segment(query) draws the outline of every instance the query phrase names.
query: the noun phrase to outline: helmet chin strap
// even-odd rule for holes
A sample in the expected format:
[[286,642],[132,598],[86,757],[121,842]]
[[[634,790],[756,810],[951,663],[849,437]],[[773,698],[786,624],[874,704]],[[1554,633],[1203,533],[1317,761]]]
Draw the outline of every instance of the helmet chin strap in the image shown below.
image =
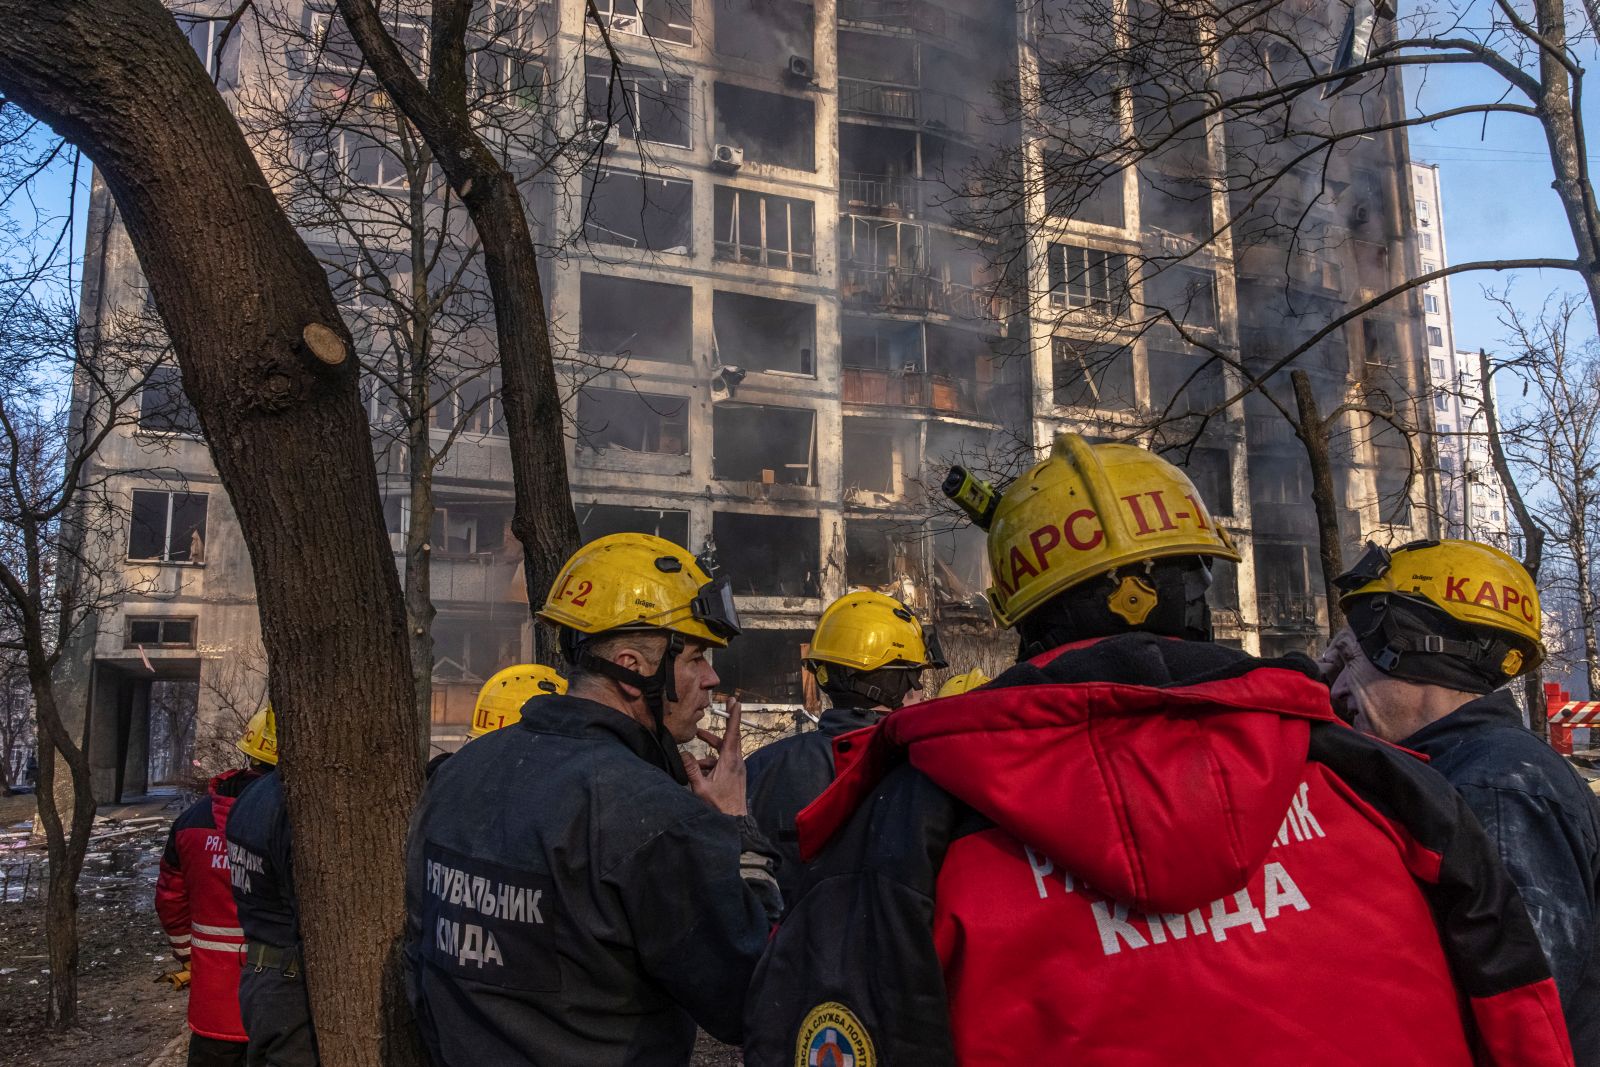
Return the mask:
[[653,675],[645,675],[595,655],[578,642],[571,649],[568,656],[576,666],[608,678],[613,681],[639,690],[654,723],[653,738],[662,755],[665,768],[680,784],[687,784],[688,780],[678,753],[677,744],[666,727],[664,719],[665,704],[679,700],[675,682],[675,661],[684,649],[684,637],[676,632],[668,632],[667,646]]

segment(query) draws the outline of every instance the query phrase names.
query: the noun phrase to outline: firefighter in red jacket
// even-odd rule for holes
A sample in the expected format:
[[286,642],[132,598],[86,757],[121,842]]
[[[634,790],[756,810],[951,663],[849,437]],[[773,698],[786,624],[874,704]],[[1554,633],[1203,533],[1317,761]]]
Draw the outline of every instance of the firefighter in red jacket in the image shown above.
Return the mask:
[[187,809],[174,821],[160,865],[156,891],[156,910],[175,957],[184,967],[173,976],[176,987],[187,973],[190,993],[187,1019],[191,1032],[187,1063],[193,1067],[229,1067],[246,1063],[246,1036],[241,1019],[238,990],[244,940],[232,895],[225,837],[227,817],[239,792],[278,762],[273,714],[269,706],[257,712],[237,746],[250,760],[248,768],[225,772],[209,781],[208,795]]
[[1569,1067],[1572,1060],[1554,984],[1522,902],[1478,823],[1446,782],[1417,759],[1340,723],[1309,658],[1262,660],[1213,643],[1206,597],[1212,559],[1240,559],[1181,470],[1143,449],[1061,434],[1050,455],[1000,494],[955,474],[950,488],[989,533],[993,613],[1020,636],[1022,662],[981,689],[902,709],[873,728],[836,739],[837,781],[798,818],[801,855],[812,862],[796,903],[769,944],[746,1000],[747,1065],[1016,1065],[1241,1067],[1428,1064],[1432,1067]]

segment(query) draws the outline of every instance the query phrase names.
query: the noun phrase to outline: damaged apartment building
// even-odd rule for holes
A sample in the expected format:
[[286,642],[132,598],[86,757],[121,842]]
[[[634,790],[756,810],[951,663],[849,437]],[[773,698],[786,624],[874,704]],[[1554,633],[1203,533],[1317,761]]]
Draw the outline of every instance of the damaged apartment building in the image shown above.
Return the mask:
[[[1124,177],[1064,217],[1044,197],[1020,286],[997,284],[995,251],[951,191],[960,176],[1024,136],[996,104],[995,86],[1028,78],[1038,58],[1026,11],[974,0],[594,0],[612,48],[601,45],[585,0],[493,0],[527,14],[528,31],[490,74],[542,104],[539,120],[583,151],[571,173],[530,183],[531,218],[553,248],[544,283],[571,388],[568,466],[582,535],[642,530],[715,555],[736,591],[747,632],[714,660],[725,690],[755,709],[817,708],[800,660],[821,607],[853,586],[889,591],[941,628],[955,668],[1003,666],[1013,647],[988,621],[983,536],[940,503],[937,487],[951,461],[974,465],[1044,447],[1064,427],[1111,439],[1173,396],[1196,411],[1220,403],[1236,383],[1168,330],[1117,337],[1081,327],[1082,310],[1104,310],[1141,252],[1193,249],[1230,210],[1224,189],[1173,196],[1162,173],[1205,174],[1222,167],[1226,130],[1214,125],[1197,143]],[[224,691],[260,647],[250,568],[234,518],[194,427],[174,415],[176,371],[151,374],[149,415],[98,456],[131,510],[126,566],[150,580],[102,618],[74,661],[101,793],[131,795],[148,786],[151,687],[197,686],[201,733],[231,729]],[[512,536],[510,459],[491,395],[443,404],[434,432],[457,435],[434,480],[438,507],[432,544],[435,743],[451,748],[463,739],[475,691],[495,670],[530,655],[532,625]],[[1267,654],[1308,647],[1325,621],[1305,460],[1287,423],[1256,397],[1214,421],[1183,462],[1245,558],[1220,570],[1214,592],[1222,640]],[[1345,164],[1353,192],[1334,213],[1362,204],[1352,239],[1324,256],[1297,259],[1286,291],[1282,255],[1215,243],[1160,280],[1183,306],[1185,325],[1251,365],[1281,348],[1288,304],[1314,329],[1315,313],[1389,286],[1403,266],[1405,144],[1374,141]],[[1392,442],[1362,439],[1340,466],[1349,539],[1427,531],[1423,488],[1388,484]],[[1413,375],[1421,321],[1407,309],[1372,316],[1327,346],[1314,371],[1336,392],[1355,374]],[[91,203],[85,317],[144,300],[136,262],[107,191],[97,182]],[[257,34],[220,56],[213,48],[225,4],[182,3],[182,24],[227,93],[262,75]],[[400,473],[383,474],[386,512],[400,565],[407,489]],[[340,32],[330,5],[290,5],[314,41]],[[357,149],[345,162],[377,186],[396,179]]]

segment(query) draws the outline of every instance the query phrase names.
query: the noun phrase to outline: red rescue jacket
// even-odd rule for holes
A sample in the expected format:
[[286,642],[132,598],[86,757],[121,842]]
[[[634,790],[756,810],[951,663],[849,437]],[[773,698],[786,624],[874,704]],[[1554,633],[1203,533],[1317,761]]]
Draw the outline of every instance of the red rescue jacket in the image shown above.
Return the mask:
[[1336,721],[1307,661],[1259,661],[1217,646],[1132,635],[1045,654],[978,691],[911,707],[836,743],[839,780],[799,817],[802,852],[810,856],[826,845],[757,973],[747,1007],[747,1064],[843,1062],[1117,1067],[1428,1064],[1432,1067],[1566,1067],[1573,1063],[1554,985],[1519,897],[1476,821],[1444,780],[1412,756],[1358,734]]
[[225,836],[226,819],[237,795],[260,775],[248,770],[233,770],[210,780],[207,796],[190,807],[174,821],[160,865],[156,889],[156,911],[176,957],[191,970],[188,1022],[193,1032],[214,1039],[242,1042],[246,1040],[238,1000],[239,977],[245,940],[237,916],[231,888]]

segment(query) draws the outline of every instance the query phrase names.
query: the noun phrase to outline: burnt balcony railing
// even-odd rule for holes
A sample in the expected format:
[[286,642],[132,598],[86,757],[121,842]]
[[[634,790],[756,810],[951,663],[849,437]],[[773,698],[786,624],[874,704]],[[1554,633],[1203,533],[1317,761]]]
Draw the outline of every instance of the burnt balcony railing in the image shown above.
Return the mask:
[[1002,321],[1008,317],[1005,301],[988,289],[949,281],[924,273],[900,269],[860,266],[846,262],[841,266],[841,295],[846,305],[859,310],[943,314],[958,318]]
[[1014,383],[967,379],[912,370],[892,371],[867,368],[845,367],[842,372],[841,400],[846,403],[895,408],[913,408],[1006,423],[1021,411],[1022,388]]
[[840,0],[837,10],[838,17],[843,20],[865,22],[887,26],[910,26],[913,7],[909,0]]
[[981,113],[962,97],[928,89],[842,77],[838,80],[839,106],[842,112],[870,115],[918,123],[933,129],[969,136],[982,134],[985,123]]
[[1261,626],[1288,629],[1316,629],[1319,625],[1319,597],[1309,594],[1262,593],[1257,596]]
[[917,182],[910,178],[858,173],[845,173],[840,178],[840,199],[843,210],[859,213],[881,213],[887,210],[894,213],[887,217],[906,217],[914,215],[919,208]]

